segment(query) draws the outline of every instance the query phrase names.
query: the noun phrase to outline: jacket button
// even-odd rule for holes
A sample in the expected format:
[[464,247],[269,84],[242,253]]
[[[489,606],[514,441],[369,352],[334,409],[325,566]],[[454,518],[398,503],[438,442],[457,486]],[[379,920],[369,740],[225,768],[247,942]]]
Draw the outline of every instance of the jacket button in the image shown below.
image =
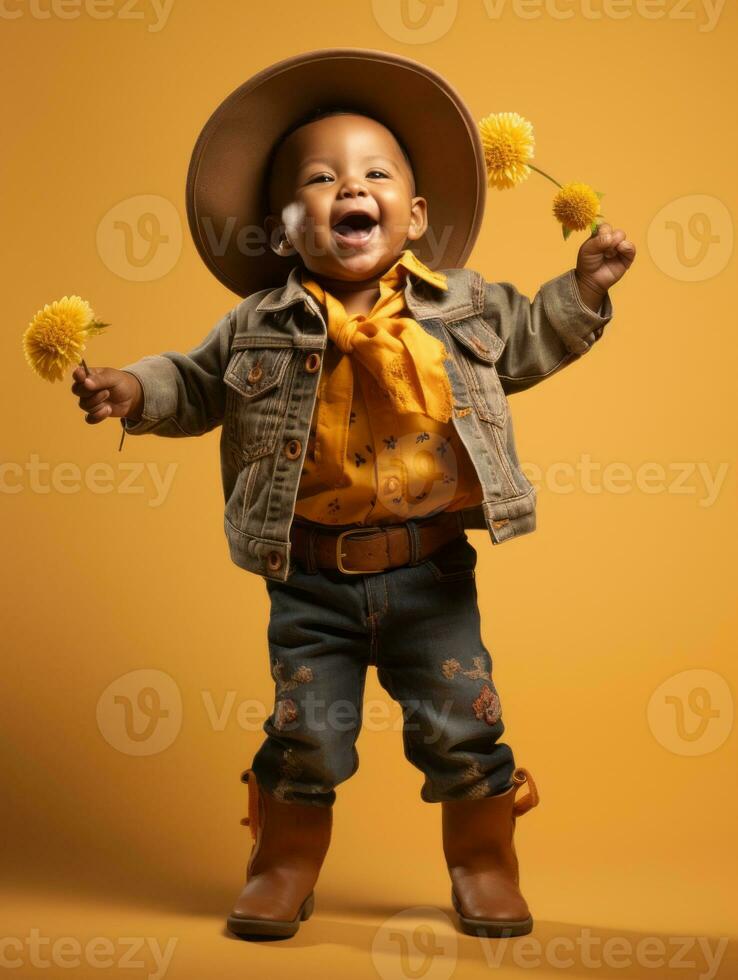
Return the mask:
[[257,363],[253,365],[248,374],[247,379],[248,383],[252,384],[260,380],[262,376],[263,372],[261,365]]
[[267,556],[267,565],[270,571],[276,571],[280,569],[282,565],[282,555],[277,551],[270,551]]
[[319,368],[321,360],[319,354],[315,352],[311,352],[305,360],[305,368],[308,373],[315,373]]
[[292,459],[300,458],[302,449],[301,442],[296,439],[291,439],[286,443],[284,451],[287,458]]

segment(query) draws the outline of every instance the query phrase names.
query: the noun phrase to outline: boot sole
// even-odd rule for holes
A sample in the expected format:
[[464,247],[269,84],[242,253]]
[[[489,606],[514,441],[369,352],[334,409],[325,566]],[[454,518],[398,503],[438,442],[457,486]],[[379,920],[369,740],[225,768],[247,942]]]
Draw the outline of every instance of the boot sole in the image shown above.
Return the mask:
[[524,920],[487,920],[479,918],[470,918],[462,915],[461,906],[453,888],[451,892],[452,903],[460,921],[464,933],[481,937],[496,938],[507,938],[529,934],[533,927],[532,915]]
[[288,938],[296,934],[300,926],[300,922],[308,919],[314,910],[314,894],[312,891],[302,904],[297,916],[294,920],[276,920],[261,918],[247,918],[229,915],[227,921],[227,926],[230,931],[241,938],[258,937],[271,937]]

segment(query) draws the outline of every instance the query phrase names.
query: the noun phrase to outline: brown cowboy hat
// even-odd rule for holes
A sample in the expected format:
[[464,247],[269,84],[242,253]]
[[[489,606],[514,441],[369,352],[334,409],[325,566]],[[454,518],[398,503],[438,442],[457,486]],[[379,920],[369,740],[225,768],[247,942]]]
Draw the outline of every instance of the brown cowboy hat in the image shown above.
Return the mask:
[[428,199],[429,229],[411,248],[430,268],[462,267],[474,245],[483,216],[486,194],[485,159],[477,126],[461,97],[440,74],[413,59],[379,50],[356,48],[329,48],[305,52],[268,66],[231,93],[208,119],[195,144],[187,175],[186,198],[189,226],[200,255],[219,280],[240,296],[281,285],[300,256],[281,257],[272,252],[264,226],[267,210],[264,193],[265,172],[272,146],[287,128],[314,108],[337,104],[373,116],[392,130],[404,145],[412,161],[418,194]]

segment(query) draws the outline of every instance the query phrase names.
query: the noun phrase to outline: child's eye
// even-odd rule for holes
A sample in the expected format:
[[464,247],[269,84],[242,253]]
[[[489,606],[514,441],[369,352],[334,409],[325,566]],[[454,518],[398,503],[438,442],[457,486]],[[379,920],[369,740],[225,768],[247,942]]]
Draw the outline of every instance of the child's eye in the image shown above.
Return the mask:
[[309,184],[323,181],[324,180],[332,180],[331,176],[327,174],[319,174],[314,177],[310,178],[307,182]]
[[375,170],[368,172],[368,176],[377,175],[375,176],[384,177],[388,177],[389,175],[381,171]]

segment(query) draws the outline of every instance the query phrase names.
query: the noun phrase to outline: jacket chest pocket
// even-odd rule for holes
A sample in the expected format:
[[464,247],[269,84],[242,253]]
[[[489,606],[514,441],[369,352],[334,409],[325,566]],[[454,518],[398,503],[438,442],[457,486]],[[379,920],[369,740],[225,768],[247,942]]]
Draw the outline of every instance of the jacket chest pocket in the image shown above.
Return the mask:
[[288,381],[294,353],[293,347],[279,346],[253,346],[233,351],[223,378],[227,386],[224,423],[227,438],[244,461],[249,461],[274,451],[286,408]]
[[445,327],[455,342],[458,362],[465,378],[473,404],[480,418],[497,426],[504,426],[508,413],[507,401],[495,365],[504,348],[504,343],[490,326],[478,315],[454,322],[445,323]]

